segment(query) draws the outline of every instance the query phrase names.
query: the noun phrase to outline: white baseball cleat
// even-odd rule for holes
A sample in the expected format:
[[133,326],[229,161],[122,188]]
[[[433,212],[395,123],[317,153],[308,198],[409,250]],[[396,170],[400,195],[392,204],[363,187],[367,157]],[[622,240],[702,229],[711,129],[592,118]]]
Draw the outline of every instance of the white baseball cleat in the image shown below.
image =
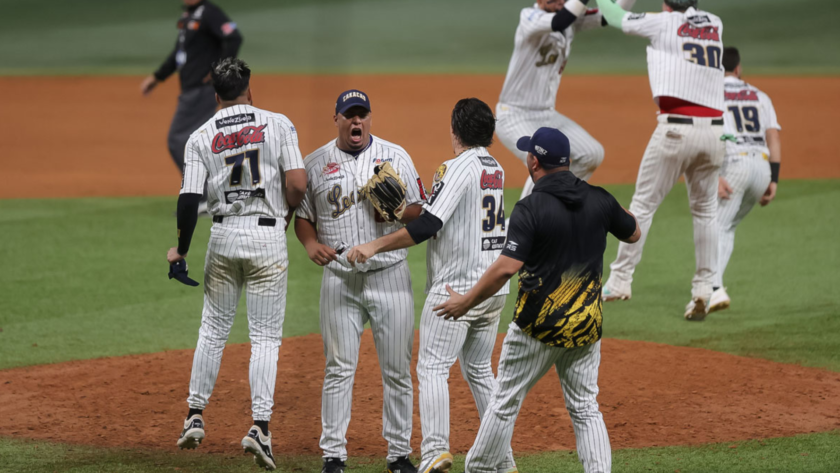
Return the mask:
[[730,307],[730,299],[724,287],[720,287],[712,293],[709,305],[709,313],[717,311],[724,310]]
[[428,464],[421,463],[420,468],[417,470],[421,473],[448,473],[452,467],[453,463],[453,456],[448,452],[443,452],[436,457]]
[[708,298],[695,297],[687,304],[684,316],[687,321],[703,321],[708,314]]
[[198,447],[205,437],[204,424],[203,417],[199,414],[195,414],[184,421],[184,428],[178,441],[177,442],[177,446],[181,449],[194,449]]
[[605,286],[602,290],[602,302],[608,302],[616,300],[628,300],[631,298],[631,294],[629,292],[625,293],[619,292],[611,289]]
[[246,453],[250,453],[254,455],[254,460],[257,465],[268,470],[275,470],[276,466],[271,447],[271,433],[269,432],[268,436],[264,436],[261,430],[258,426],[254,425],[250,429],[247,435],[242,439],[241,444]]

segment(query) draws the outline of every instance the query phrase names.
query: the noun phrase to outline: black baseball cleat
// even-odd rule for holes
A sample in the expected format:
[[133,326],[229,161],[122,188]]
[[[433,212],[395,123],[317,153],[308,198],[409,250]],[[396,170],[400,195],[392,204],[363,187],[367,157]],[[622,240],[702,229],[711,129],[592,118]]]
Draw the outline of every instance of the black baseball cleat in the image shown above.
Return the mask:
[[261,430],[258,426],[254,425],[250,429],[247,435],[242,439],[241,444],[246,453],[250,453],[254,455],[254,460],[257,465],[268,470],[275,470],[276,466],[271,447],[271,435],[269,431],[268,436],[264,436]]
[[388,463],[387,467],[388,473],[417,473],[417,469],[411,462],[407,456],[397,458],[395,462]]
[[194,414],[194,415],[185,420],[183,429],[177,444],[180,449],[194,449],[198,447],[205,437],[204,423],[202,415],[198,414]]
[[325,458],[321,472],[322,473],[345,473],[346,464],[338,458]]

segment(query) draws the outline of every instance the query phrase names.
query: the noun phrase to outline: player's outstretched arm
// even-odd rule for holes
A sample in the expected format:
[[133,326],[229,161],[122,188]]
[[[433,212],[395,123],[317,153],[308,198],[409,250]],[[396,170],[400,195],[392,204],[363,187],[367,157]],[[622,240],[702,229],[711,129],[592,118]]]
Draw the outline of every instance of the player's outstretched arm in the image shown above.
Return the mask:
[[417,218],[412,220],[406,227],[365,244],[354,247],[347,253],[347,259],[352,266],[356,263],[364,263],[378,253],[393,251],[410,247],[422,243],[436,234],[443,227],[443,222],[430,212],[426,211]]
[[598,7],[607,23],[609,25],[622,30],[622,22],[627,12],[622,7],[610,0],[596,0]]
[[491,265],[472,289],[463,295],[456,292],[447,284],[446,288],[451,296],[447,301],[433,308],[437,316],[441,316],[447,319],[457,319],[461,317],[474,307],[496,294],[522,267],[524,262],[501,254],[498,259]]

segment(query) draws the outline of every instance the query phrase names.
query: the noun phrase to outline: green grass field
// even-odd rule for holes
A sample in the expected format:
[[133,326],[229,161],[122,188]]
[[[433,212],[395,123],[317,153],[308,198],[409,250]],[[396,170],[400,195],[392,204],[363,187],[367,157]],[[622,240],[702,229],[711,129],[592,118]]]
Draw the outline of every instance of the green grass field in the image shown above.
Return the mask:
[[[62,361],[195,347],[202,302],[201,291],[166,279],[165,250],[174,243],[174,197],[144,198],[0,201],[0,226],[6,241],[0,252],[5,269],[0,276],[4,296],[0,300],[0,369]],[[605,336],[692,346],[840,371],[840,306],[832,291],[839,284],[840,253],[835,244],[840,222],[835,206],[840,202],[840,183],[833,181],[785,181],[776,202],[763,209],[756,209],[739,228],[736,250],[726,277],[734,307],[700,324],[686,324],[681,311],[689,296],[693,261],[691,224],[684,187],[678,185],[657,213],[631,301],[606,305]],[[837,471],[838,434],[827,433],[764,441],[702,447],[629,450],[616,452],[615,471],[749,472],[754,471]],[[243,456],[174,455],[170,452],[101,449],[4,439],[0,431],[1,471],[220,471],[249,471],[253,466]],[[290,282],[285,333],[286,337],[318,332],[317,295],[321,270],[309,261],[299,242],[290,241]],[[523,472],[582,471],[573,452],[549,452],[522,458]],[[200,276],[211,222],[201,219],[190,258],[193,277]],[[424,249],[415,248],[410,255],[418,310],[423,303]],[[317,471],[318,458],[282,458],[287,471]],[[238,316],[229,342],[247,342],[246,318]],[[379,459],[359,459],[353,472],[382,471]],[[629,203],[632,186],[609,186],[622,203]],[[608,264],[615,255],[615,241],[611,240],[604,260]],[[507,204],[511,210],[518,192],[510,189]],[[510,297],[504,317],[512,314]]]
[[[505,73],[513,46],[513,37],[520,9],[534,3],[527,0],[216,0],[239,26],[246,40],[241,55],[260,72],[307,73]],[[175,44],[180,0],[38,0],[36,16],[31,0],[0,0],[0,9],[4,14],[4,27],[0,32],[0,75],[43,74],[147,74],[155,70]],[[837,74],[840,70],[840,39],[833,21],[840,15],[840,5],[831,0],[792,2],[785,0],[702,0],[701,7],[717,14],[724,20],[724,43],[738,46],[748,61],[751,74]],[[579,35],[566,73],[644,73],[646,65],[643,39],[628,37],[613,28]],[[661,11],[661,0],[639,0],[633,11]]]

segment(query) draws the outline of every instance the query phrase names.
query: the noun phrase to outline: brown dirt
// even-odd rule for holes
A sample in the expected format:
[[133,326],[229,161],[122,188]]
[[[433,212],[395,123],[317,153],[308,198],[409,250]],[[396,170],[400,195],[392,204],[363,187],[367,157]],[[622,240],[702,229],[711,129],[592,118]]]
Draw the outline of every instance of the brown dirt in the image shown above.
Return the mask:
[[[140,77],[14,78],[0,78],[0,88],[15,92],[5,98],[0,113],[0,128],[7,131],[0,159],[4,177],[0,198],[148,195],[176,195],[181,179],[166,151],[166,134],[177,99],[177,82],[171,79],[147,98],[139,96]],[[461,97],[476,96],[494,106],[503,81],[503,76],[374,76],[347,77],[259,76],[252,81],[256,106],[288,114],[300,132],[302,152],[309,153],[335,136],[331,115],[337,93],[353,86],[370,93],[375,111],[373,132],[405,147],[414,159],[422,177],[429,180],[439,163],[451,156],[447,122],[452,105]],[[581,124],[606,146],[606,161],[593,177],[595,183],[634,183],[641,156],[656,122],[646,77],[607,76],[603,77],[570,76],[563,79],[557,108]],[[840,178],[839,146],[833,127],[840,117],[840,78],[750,78],[773,98],[784,132],[784,178]],[[507,169],[509,186],[520,187],[526,176],[525,168],[500,144],[491,149]]]
[[[701,349],[609,339],[603,342],[600,401],[614,448],[697,444],[794,435],[840,428],[840,373],[735,356]],[[99,359],[0,371],[0,435],[91,445],[173,449],[182,425],[193,351],[185,350],[126,357]],[[319,454],[320,400],[324,360],[320,335],[286,339],[281,349],[272,428],[276,450],[288,454]],[[250,424],[248,373],[249,345],[229,345],[207,415],[208,436],[201,450],[211,452],[234,452]],[[551,373],[540,381],[526,400],[515,431],[512,448],[519,453],[574,448],[574,435],[555,374]],[[381,434],[382,387],[372,338],[368,330],[363,338],[348,439],[350,456],[383,456],[387,448]],[[452,407],[452,452],[466,452],[474,439],[479,424],[472,397],[456,366],[450,380]],[[414,449],[419,448],[420,430],[415,379]],[[497,362],[503,335],[499,336],[495,357]]]

